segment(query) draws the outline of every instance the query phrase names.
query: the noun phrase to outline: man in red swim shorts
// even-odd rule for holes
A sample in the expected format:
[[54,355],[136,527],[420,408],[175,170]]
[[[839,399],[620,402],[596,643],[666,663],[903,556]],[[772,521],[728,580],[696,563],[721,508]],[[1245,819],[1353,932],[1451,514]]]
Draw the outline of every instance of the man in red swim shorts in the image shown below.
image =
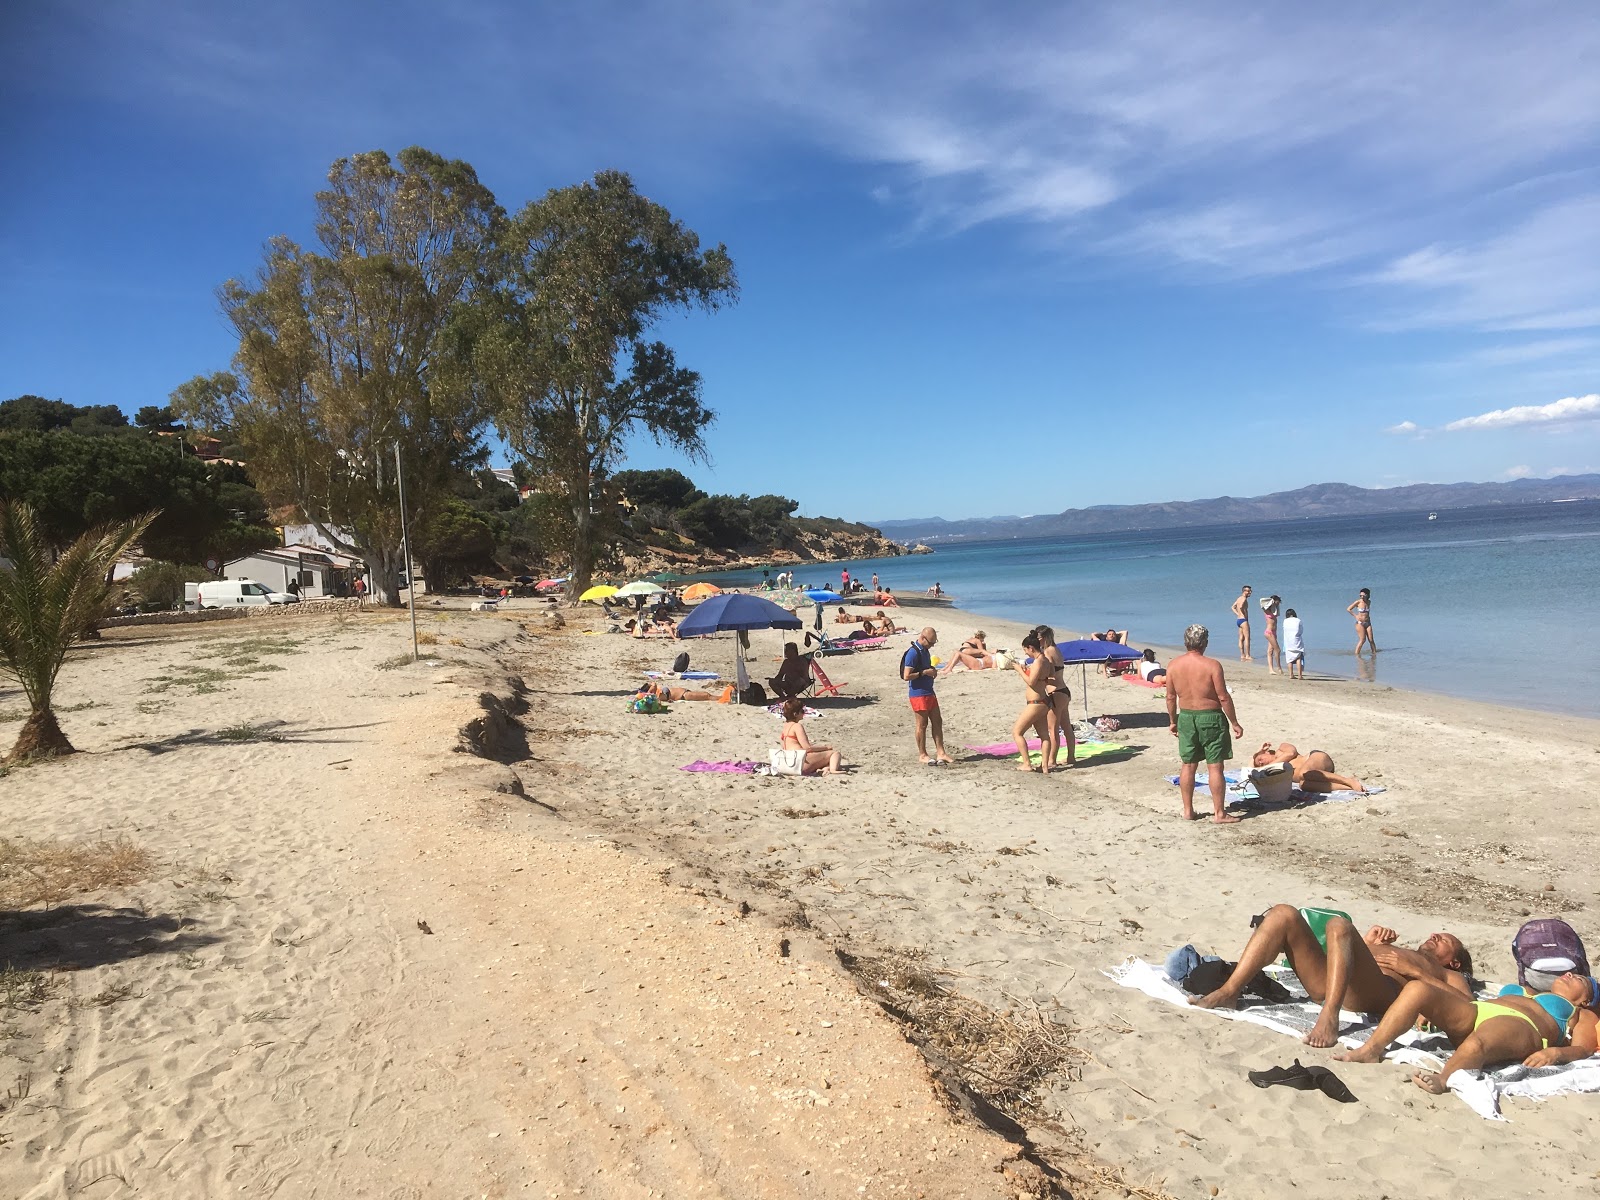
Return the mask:
[[[932,661],[931,650],[937,641],[937,632],[931,627],[925,627],[909,647],[902,658],[901,677],[909,684],[909,702],[914,715],[915,737],[920,761],[925,764],[947,765],[953,762],[945,749],[942,736],[942,718],[934,689],[937,672]],[[931,726],[936,757],[927,754],[926,737]]]

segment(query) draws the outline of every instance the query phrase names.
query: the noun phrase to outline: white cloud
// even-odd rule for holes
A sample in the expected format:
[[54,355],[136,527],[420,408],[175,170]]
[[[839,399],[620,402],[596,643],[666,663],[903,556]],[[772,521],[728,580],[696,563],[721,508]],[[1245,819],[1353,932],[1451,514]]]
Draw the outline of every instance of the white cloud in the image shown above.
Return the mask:
[[1535,406],[1520,406],[1498,410],[1450,422],[1443,427],[1444,431],[1489,430],[1585,421],[1600,420],[1600,394],[1590,394],[1580,397],[1568,397],[1545,405]]
[[1503,473],[1505,478],[1513,480],[1527,478],[1535,474],[1530,467],[1526,465],[1517,465],[1509,468]]
[[1386,428],[1385,432],[1390,434],[1403,435],[1417,432],[1419,427],[1413,422],[1409,420],[1405,420],[1397,424]]

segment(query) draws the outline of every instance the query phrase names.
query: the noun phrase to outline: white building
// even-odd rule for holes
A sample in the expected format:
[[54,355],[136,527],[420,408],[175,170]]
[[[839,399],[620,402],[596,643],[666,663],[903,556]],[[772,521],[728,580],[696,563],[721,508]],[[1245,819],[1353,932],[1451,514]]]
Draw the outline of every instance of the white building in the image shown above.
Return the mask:
[[351,594],[351,587],[356,578],[367,578],[365,566],[360,560],[312,545],[297,544],[258,552],[225,563],[223,577],[229,579],[247,579],[261,583],[276,591],[289,592],[291,583],[298,584],[298,594],[307,599]]

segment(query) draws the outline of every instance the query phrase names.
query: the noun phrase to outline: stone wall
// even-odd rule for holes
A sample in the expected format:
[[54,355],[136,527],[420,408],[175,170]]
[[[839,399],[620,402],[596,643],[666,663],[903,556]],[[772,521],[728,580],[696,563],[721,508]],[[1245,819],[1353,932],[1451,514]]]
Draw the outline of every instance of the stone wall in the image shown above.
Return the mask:
[[283,620],[357,610],[360,604],[353,598],[328,598],[302,601],[294,604],[211,609],[194,612],[162,612],[107,618],[97,623],[101,629],[149,625],[186,625],[238,619]]

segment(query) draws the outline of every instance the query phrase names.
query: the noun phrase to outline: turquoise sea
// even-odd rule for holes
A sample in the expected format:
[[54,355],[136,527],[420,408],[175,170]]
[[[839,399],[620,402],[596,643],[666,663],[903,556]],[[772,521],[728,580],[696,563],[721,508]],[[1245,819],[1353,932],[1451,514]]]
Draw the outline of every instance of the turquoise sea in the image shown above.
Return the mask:
[[[1600,717],[1600,500],[1442,511],[1431,522],[1426,513],[1301,520],[1167,531],[969,543],[940,547],[931,555],[850,562],[851,573],[869,578],[873,570],[897,592],[922,592],[937,580],[963,609],[1022,622],[1050,624],[1059,630],[1129,629],[1135,645],[1174,646],[1190,621],[1209,625],[1214,655],[1237,661],[1234,621],[1228,611],[1242,584],[1251,583],[1256,601],[1274,592],[1304,620],[1308,671],[1524,707]],[[1373,592],[1372,619],[1380,654],[1356,660],[1353,620],[1345,611],[1363,585]],[[840,563],[797,569],[797,582],[838,585]],[[1252,621],[1255,660],[1265,664],[1263,624],[1258,610]],[[762,577],[757,571],[711,576],[714,581],[746,585]]]

